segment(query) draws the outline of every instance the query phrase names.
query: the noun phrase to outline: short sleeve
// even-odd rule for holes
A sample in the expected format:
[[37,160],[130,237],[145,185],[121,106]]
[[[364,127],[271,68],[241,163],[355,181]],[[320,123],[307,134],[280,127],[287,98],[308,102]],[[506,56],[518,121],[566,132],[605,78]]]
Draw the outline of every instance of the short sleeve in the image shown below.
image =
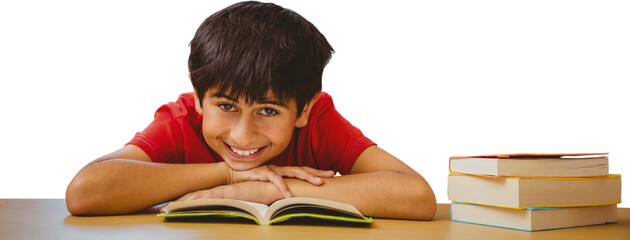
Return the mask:
[[375,143],[365,136],[358,128],[354,126],[339,113],[335,108],[331,97],[327,94],[322,96],[318,104],[322,104],[316,112],[311,112],[314,123],[309,126],[312,136],[312,143],[313,153],[320,167],[334,170],[342,174],[349,174],[352,167],[361,153],[367,148]]
[[192,135],[196,138],[199,118],[194,110],[194,99],[188,94],[182,94],[178,100],[161,106],[156,112],[153,121],[142,131],[137,133],[127,144],[135,145],[147,153],[153,162],[168,163],[184,163],[186,154],[184,145],[186,144],[188,136]]

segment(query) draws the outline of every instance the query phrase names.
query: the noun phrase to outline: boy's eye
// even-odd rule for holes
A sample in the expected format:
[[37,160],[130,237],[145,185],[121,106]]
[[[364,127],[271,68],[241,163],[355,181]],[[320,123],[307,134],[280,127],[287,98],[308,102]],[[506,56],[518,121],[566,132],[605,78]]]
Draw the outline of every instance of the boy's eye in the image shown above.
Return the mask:
[[227,104],[219,104],[218,107],[222,110],[227,112],[231,112],[236,111],[236,110],[233,105]]
[[279,113],[275,110],[271,108],[263,108],[259,113],[264,116],[273,116],[278,114]]

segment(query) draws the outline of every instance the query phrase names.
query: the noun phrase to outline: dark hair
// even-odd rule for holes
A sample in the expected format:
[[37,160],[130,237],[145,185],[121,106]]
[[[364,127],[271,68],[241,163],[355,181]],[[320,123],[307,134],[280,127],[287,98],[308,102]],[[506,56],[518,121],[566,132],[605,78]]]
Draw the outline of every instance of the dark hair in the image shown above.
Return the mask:
[[197,92],[199,99],[203,99],[209,89],[218,86],[219,93],[234,99],[244,98],[248,103],[269,98],[269,92],[281,102],[285,103],[292,98],[296,100],[299,116],[305,105],[321,90],[323,69],[330,59],[334,51],[326,39],[312,23],[293,11],[274,4],[250,1],[237,3],[213,14],[201,24],[190,44],[191,51],[188,64],[193,86]]

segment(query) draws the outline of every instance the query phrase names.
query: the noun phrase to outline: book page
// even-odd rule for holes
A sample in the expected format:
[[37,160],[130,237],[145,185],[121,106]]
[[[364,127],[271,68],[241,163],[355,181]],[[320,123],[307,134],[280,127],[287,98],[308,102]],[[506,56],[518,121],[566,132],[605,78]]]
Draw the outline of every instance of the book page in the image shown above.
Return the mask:
[[302,207],[317,208],[335,211],[338,212],[349,215],[352,215],[359,218],[365,218],[355,207],[349,204],[328,200],[324,199],[301,197],[296,197],[294,198],[290,198],[284,199],[277,201],[271,205],[269,207],[266,214],[264,215],[266,220],[273,219],[277,212],[281,211],[285,209],[289,209]]
[[165,213],[184,212],[212,212],[215,210],[219,210],[216,212],[239,212],[235,210],[229,210],[224,207],[230,207],[239,209],[259,220],[266,214],[268,207],[267,205],[259,203],[236,200],[228,199],[194,199],[196,200],[182,201],[177,201],[169,203],[164,209]]

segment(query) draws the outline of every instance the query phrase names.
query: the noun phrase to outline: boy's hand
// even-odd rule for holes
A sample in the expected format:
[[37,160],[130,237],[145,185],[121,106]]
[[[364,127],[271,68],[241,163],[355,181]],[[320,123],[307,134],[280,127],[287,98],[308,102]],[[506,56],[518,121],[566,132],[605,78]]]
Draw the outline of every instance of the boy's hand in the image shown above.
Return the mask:
[[195,191],[187,194],[174,201],[179,201],[210,198],[232,199],[270,204],[278,200],[283,198],[283,195],[278,188],[269,182],[253,181],[248,181],[234,184],[217,186],[211,189]]
[[291,195],[286,184],[283,179],[283,177],[290,177],[300,179],[308,182],[314,185],[322,185],[323,181],[319,177],[333,177],[335,173],[332,171],[319,170],[308,167],[280,167],[273,165],[265,165],[245,171],[235,171],[228,167],[229,171],[227,182],[228,185],[242,182],[251,181],[270,182],[280,191],[285,198],[291,197]]

